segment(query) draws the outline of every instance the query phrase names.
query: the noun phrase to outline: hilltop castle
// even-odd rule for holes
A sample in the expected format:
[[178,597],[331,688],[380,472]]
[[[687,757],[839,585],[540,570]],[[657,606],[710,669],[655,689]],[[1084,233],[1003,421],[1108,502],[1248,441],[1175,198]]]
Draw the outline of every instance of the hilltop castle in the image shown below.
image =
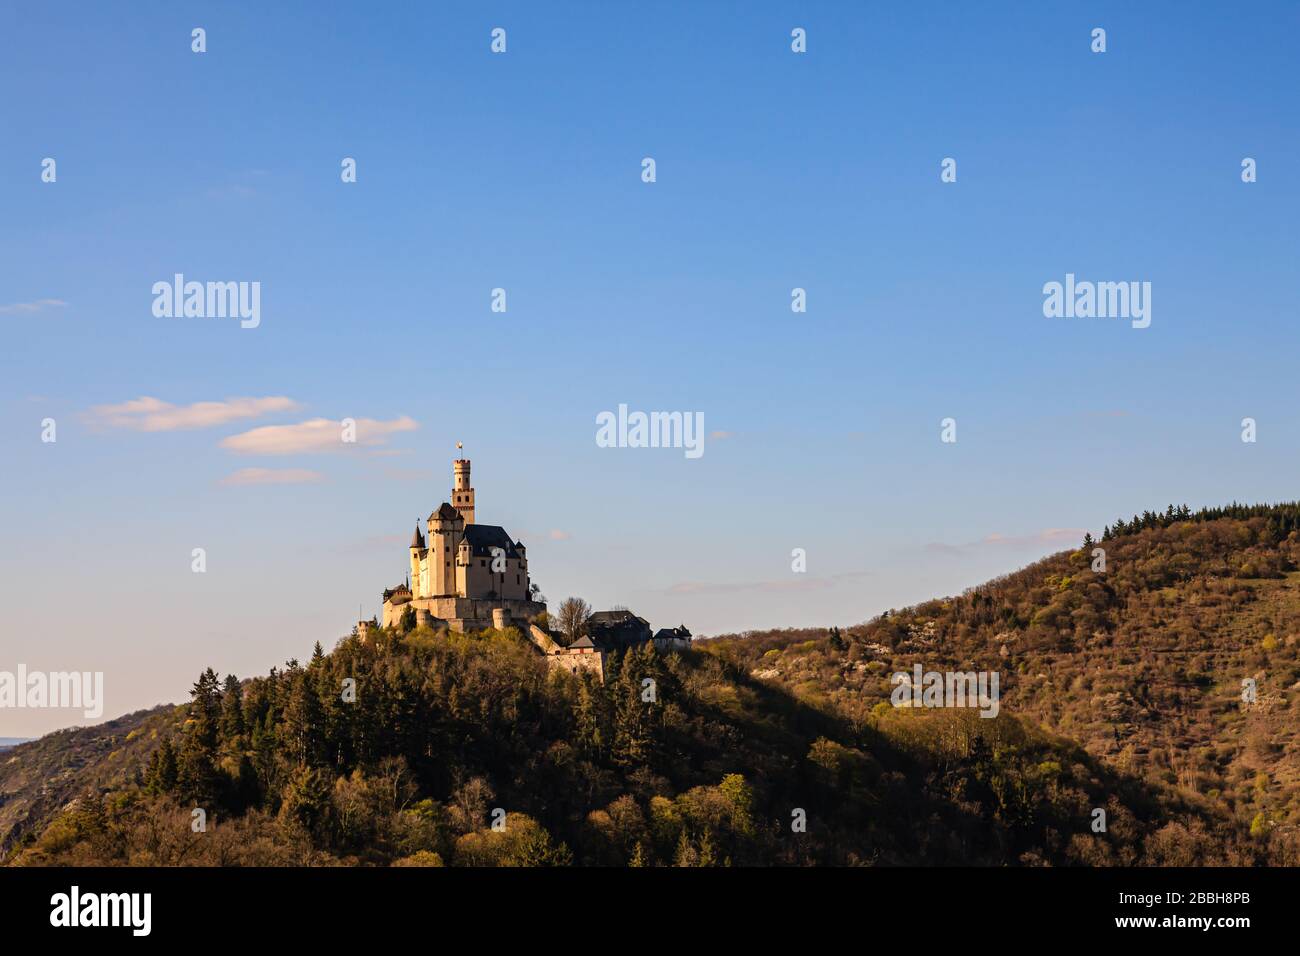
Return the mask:
[[466,459],[454,460],[452,497],[429,515],[424,532],[417,523],[409,548],[410,582],[383,591],[383,627],[396,627],[408,610],[413,612],[416,624],[443,625],[462,631],[521,625],[547,609],[544,603],[534,600],[528,569],[526,548],[499,526],[475,523],[475,491],[471,483],[471,462]]
[[[653,632],[647,621],[625,609],[593,613],[585,623],[581,637],[566,646],[556,642],[557,635],[536,620],[547,609],[529,578],[526,548],[501,527],[475,523],[475,491],[471,483],[469,459],[454,460],[451,501],[442,503],[428,518],[423,532],[418,521],[409,548],[409,581],[383,591],[382,627],[396,629],[412,626],[444,627],[464,632],[516,627],[547,660],[549,666],[575,672],[590,671],[603,678],[608,655],[651,642],[660,650],[689,648],[692,634],[683,626]],[[357,634],[366,640],[378,622],[358,621]]]

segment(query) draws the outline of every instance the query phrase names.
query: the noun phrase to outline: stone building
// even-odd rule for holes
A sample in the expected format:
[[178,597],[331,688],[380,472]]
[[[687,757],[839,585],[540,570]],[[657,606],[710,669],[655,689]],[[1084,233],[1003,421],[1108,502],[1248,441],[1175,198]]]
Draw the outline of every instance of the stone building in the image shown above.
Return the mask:
[[[464,632],[515,627],[526,636],[551,666],[575,673],[590,671],[603,678],[609,654],[652,642],[660,650],[688,648],[692,634],[684,627],[653,631],[646,620],[625,609],[597,612],[588,618],[585,634],[566,647],[536,622],[547,606],[534,598],[525,546],[500,527],[475,522],[476,503],[469,460],[454,461],[451,497],[430,514],[423,529],[417,522],[408,550],[409,580],[383,591],[382,628],[397,628],[409,613],[415,626],[443,627]],[[382,622],[360,621],[357,626],[358,636],[368,641]]]
[[515,625],[524,628],[529,620],[547,609],[544,604],[533,599],[525,546],[499,526],[475,523],[476,504],[469,459],[454,461],[451,501],[443,503],[429,515],[423,530],[417,522],[408,550],[409,582],[384,590],[382,625],[395,628],[410,610],[418,623],[466,631]]
[[608,655],[652,642],[658,650],[684,649],[690,646],[691,634],[684,626],[653,632],[646,620],[625,609],[593,613],[588,619],[585,633],[567,646],[559,645],[550,635],[534,625],[530,629],[530,639],[546,657],[549,665],[575,673],[589,671],[604,679]]

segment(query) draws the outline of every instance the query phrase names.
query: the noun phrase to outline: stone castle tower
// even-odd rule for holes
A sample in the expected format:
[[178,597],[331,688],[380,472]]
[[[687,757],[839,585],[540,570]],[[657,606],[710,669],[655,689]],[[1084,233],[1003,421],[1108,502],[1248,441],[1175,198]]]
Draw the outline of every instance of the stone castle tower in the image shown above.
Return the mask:
[[[383,627],[398,628],[406,618],[417,626],[442,627],[465,632],[516,627],[546,659],[548,666],[573,672],[592,672],[603,679],[608,654],[651,642],[659,650],[689,648],[692,634],[683,626],[653,632],[646,620],[624,609],[591,614],[584,635],[562,647],[540,617],[547,605],[535,599],[528,571],[527,551],[521,541],[512,540],[502,527],[475,523],[476,504],[469,459],[456,459],[453,464],[452,498],[430,513],[423,530],[417,521],[408,551],[410,582],[383,591]],[[374,622],[360,621],[356,630],[364,641],[373,633]]]
[[525,546],[512,539],[502,527],[475,523],[475,492],[471,480],[471,461],[457,458],[454,462],[451,502],[444,502],[428,516],[423,534],[418,522],[408,549],[409,586],[400,585],[384,591],[384,626],[397,625],[410,607],[419,622],[465,630],[502,626],[502,622],[523,623],[545,610],[545,604],[533,600]]
[[458,459],[453,462],[454,479],[451,504],[461,515],[466,525],[474,524],[475,502],[475,492],[472,486],[470,475],[471,462],[467,459]]

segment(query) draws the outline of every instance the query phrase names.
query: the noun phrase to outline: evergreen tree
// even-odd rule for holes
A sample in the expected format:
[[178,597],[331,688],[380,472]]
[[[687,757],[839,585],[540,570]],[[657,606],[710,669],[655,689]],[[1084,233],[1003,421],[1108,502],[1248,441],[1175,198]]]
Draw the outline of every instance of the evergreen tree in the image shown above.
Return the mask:
[[306,672],[299,668],[290,673],[291,684],[288,701],[283,716],[285,727],[285,740],[291,759],[299,763],[314,766],[322,763],[323,741],[323,724],[320,704],[315,685]]
[[217,751],[221,698],[215,672],[209,667],[202,674],[191,690],[192,697],[177,759],[177,789],[182,799],[195,806],[212,809],[223,789],[221,775],[217,765]]
[[231,674],[226,677],[223,689],[221,703],[221,714],[219,726],[221,739],[230,744],[244,733],[243,697],[240,682],[235,675]]
[[[847,645],[842,637],[838,627],[832,627],[829,638],[829,644],[832,649],[836,651],[844,651]],[[977,592],[974,596],[973,604],[977,604],[980,596]]]
[[626,768],[634,768],[649,765],[653,752],[653,742],[651,726],[652,711],[657,702],[645,700],[647,688],[642,684],[645,677],[654,678],[649,663],[655,652],[652,645],[645,645],[641,650],[631,649],[623,652],[619,676],[613,688],[614,702],[614,734],[612,755],[616,764]]
[[170,739],[164,739],[162,743],[152,754],[145,777],[145,788],[150,794],[161,794],[171,792],[177,785],[177,763],[175,750]]

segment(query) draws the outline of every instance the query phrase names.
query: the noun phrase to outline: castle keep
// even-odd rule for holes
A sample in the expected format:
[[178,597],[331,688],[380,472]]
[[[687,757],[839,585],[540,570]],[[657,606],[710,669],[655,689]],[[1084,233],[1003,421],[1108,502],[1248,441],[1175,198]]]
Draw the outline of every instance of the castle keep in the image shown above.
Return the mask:
[[475,493],[471,480],[471,462],[465,458],[454,461],[452,497],[429,515],[423,530],[417,522],[409,548],[410,582],[384,591],[383,627],[396,627],[408,610],[413,612],[416,622],[434,627],[444,624],[455,630],[469,631],[514,625],[526,630],[528,620],[546,610],[544,603],[533,600],[525,547],[499,526],[475,523]]
[[[423,530],[417,522],[409,548],[409,580],[383,592],[382,627],[399,629],[409,614],[408,626],[444,627],[464,632],[515,627],[547,659],[548,666],[576,673],[591,672],[603,679],[609,655],[649,643],[661,650],[689,648],[692,634],[683,626],[654,632],[646,620],[625,609],[597,612],[585,621],[581,635],[567,645],[557,642],[557,635],[535,619],[546,610],[529,578],[526,548],[499,526],[478,524],[469,460],[455,460],[451,498],[429,515]],[[357,634],[367,640],[376,621],[358,621]]]

